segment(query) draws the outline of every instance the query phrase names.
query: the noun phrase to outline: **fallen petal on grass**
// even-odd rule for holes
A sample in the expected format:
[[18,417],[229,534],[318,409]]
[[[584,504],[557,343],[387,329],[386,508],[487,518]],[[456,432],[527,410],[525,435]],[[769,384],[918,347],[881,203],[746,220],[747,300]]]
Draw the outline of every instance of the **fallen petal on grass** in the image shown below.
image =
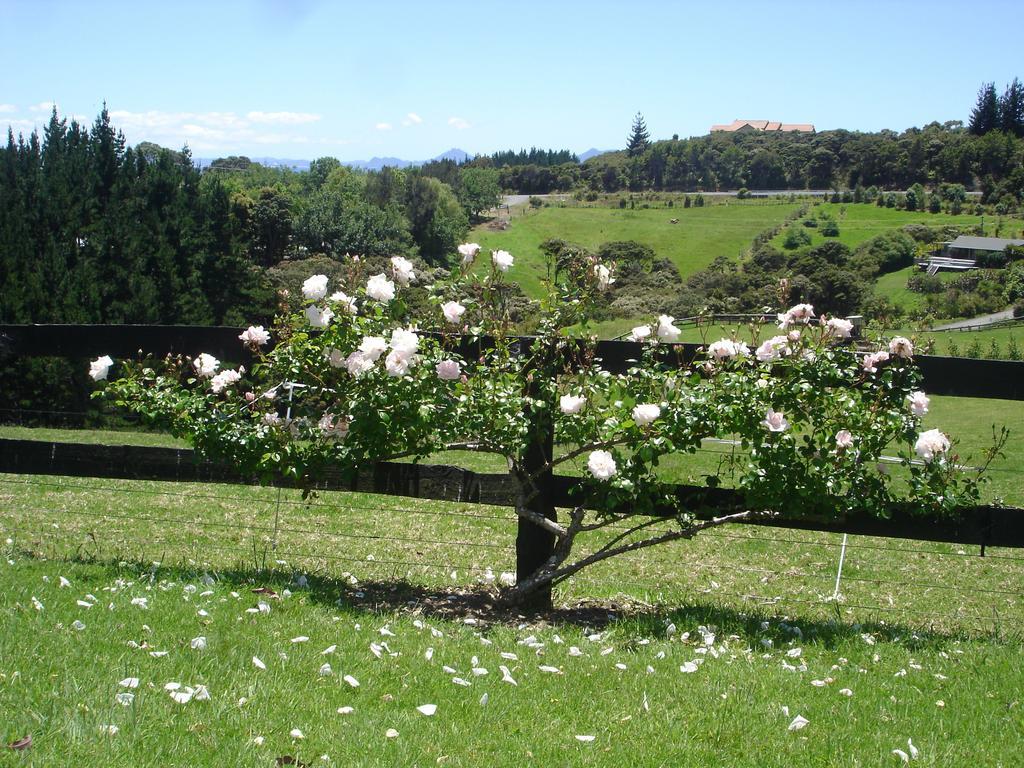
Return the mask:
[[790,731],[795,731],[803,729],[809,722],[807,719],[800,715],[797,715],[791,722],[787,729]]

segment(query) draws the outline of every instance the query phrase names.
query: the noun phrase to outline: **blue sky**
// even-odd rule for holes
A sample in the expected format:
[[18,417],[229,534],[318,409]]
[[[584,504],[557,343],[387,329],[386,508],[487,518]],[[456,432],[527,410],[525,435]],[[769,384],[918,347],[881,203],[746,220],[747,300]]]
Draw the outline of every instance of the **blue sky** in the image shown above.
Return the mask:
[[533,2],[416,2],[296,0],[121,2],[114,1],[0,0],[0,123],[26,133],[46,121],[53,101],[62,113],[91,123],[104,101],[131,144],[148,139],[176,149],[187,142],[197,157],[239,154],[309,159],[329,155],[351,160],[387,155],[420,160],[456,146],[473,153],[532,146],[575,149],[623,147],[634,113],[641,111],[654,138],[706,134],[710,125],[739,117],[814,123],[818,129],[898,130],[936,120],[967,119],[980,83],[995,80],[998,89],[1024,70],[1016,38],[1024,20],[1024,2],[971,2],[696,2]]

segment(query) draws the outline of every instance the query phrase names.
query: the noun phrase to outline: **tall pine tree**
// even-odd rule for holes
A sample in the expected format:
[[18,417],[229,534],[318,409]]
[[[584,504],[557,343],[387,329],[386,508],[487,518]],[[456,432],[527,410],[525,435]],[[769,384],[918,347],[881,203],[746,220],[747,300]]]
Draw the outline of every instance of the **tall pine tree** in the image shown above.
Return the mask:
[[969,131],[976,135],[982,135],[999,127],[1000,119],[999,100],[994,83],[987,83],[982,86],[978,93],[976,105],[972,111],[969,123]]
[[1007,133],[1020,137],[1024,136],[1024,87],[1017,77],[1007,87],[999,102],[999,127]]
[[650,137],[642,115],[639,111],[634,119],[627,145],[627,152],[628,156],[633,157],[640,155],[650,146]]

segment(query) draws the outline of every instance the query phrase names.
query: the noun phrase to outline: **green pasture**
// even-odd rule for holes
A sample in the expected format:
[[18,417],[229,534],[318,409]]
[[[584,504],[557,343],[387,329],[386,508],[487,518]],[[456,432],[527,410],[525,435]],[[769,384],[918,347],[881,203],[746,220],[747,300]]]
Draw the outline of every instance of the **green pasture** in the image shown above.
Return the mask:
[[[820,218],[825,214],[830,214],[838,223],[840,234],[834,238],[824,238],[816,228],[804,227],[801,220],[791,225],[805,230],[811,237],[811,245],[816,246],[829,241],[839,241],[852,248],[880,234],[912,224],[931,226],[954,226],[966,229],[980,225],[983,217],[966,214],[954,215],[944,213],[932,214],[927,212],[909,211],[881,207],[866,203],[822,203],[810,206],[807,218]],[[1009,231],[1020,231],[1021,220],[1005,219],[1002,237],[1010,237]],[[995,236],[995,218],[989,215],[985,222],[987,236]],[[784,231],[772,241],[772,245],[781,250],[785,235]]]
[[[27,751],[0,751],[0,765],[214,766],[333,765],[707,765],[754,766],[899,765],[891,750],[917,747],[923,766],[1014,765],[1024,758],[1024,727],[1018,710],[1024,677],[1021,584],[1024,562],[1015,551],[990,549],[982,559],[975,547],[849,537],[839,598],[833,599],[841,536],[740,526],[607,562],[558,588],[555,613],[535,618],[495,607],[491,575],[514,569],[515,520],[508,509],[330,492],[305,505],[294,492],[252,487],[2,475],[0,479],[0,704],[5,744],[31,735]],[[429,717],[416,707],[435,705]]]
[[[924,309],[926,305],[925,295],[921,293],[912,291],[907,288],[907,282],[909,278],[920,271],[915,265],[881,275],[876,281],[874,289],[876,295],[884,297],[907,312]],[[937,273],[938,278],[944,283],[952,282],[958,278],[963,277],[963,273],[948,271]]]
[[[494,578],[514,568],[515,515],[508,508],[334,492],[304,502],[297,491],[247,486],[0,474],[0,703],[4,744],[32,736],[28,750],[0,750],[0,765],[196,766],[353,765],[702,765],[759,766],[898,765],[911,739],[923,766],[1017,765],[1024,757],[1020,692],[1024,687],[1024,553],[927,542],[849,536],[838,595],[834,583],[843,542],[841,535],[739,525],[601,563],[556,588],[556,612],[536,617],[498,606]],[[925,423],[959,435],[961,455],[980,452],[993,421],[1015,430],[1005,458],[994,466],[988,494],[1021,505],[1024,412],[1017,403],[936,397]],[[3,427],[1,437],[121,444],[180,445],[153,433]],[[709,443],[701,453],[668,461],[667,475],[694,482],[736,449]],[[500,472],[500,461],[481,454],[451,453],[430,459]],[[581,542],[584,553],[601,544],[592,534]]]
[[[485,255],[491,249],[503,249],[515,256],[515,265],[509,270],[508,279],[519,283],[529,297],[538,298],[544,295],[543,281],[546,277],[546,264],[538,246],[547,239],[559,238],[593,250],[608,241],[635,240],[651,247],[659,257],[672,259],[684,277],[706,266],[718,256],[737,258],[746,251],[757,234],[784,221],[787,215],[799,207],[797,203],[771,203],[734,200],[700,208],[680,208],[624,209],[601,207],[549,207],[533,210],[526,207],[515,207],[508,230],[494,231],[486,223],[473,230],[468,237],[483,246]],[[675,217],[679,224],[669,223]]]

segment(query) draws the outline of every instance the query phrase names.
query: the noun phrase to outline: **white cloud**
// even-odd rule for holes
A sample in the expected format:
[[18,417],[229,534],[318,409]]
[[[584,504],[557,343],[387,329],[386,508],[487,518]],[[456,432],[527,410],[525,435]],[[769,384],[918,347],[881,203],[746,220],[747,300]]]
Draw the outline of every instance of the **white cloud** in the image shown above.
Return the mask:
[[376,130],[381,131],[388,131],[392,130],[393,126],[389,123],[385,122],[380,122],[375,125]]
[[7,104],[0,104],[0,113],[10,113],[19,111],[15,105]]
[[252,111],[247,113],[246,118],[252,122],[259,123],[274,123],[292,125],[312,123],[321,120],[322,116],[314,113],[294,112],[272,112]]
[[16,135],[19,134],[28,134],[37,127],[36,121],[25,119],[14,119],[7,121],[7,123]]
[[410,112],[402,122],[403,126],[419,125],[424,121],[417,113]]
[[308,144],[312,139],[304,134],[266,130],[273,125],[287,126],[308,124],[322,119],[320,115],[307,113],[250,111],[243,116],[232,112],[166,112],[154,110],[143,112],[115,110],[110,112],[112,123],[125,133],[132,144],[146,139],[166,146],[177,147],[187,142],[194,151],[240,151],[243,145]]
[[28,108],[30,112],[39,113],[50,113],[55,108],[60,108],[55,102],[49,101],[45,101],[32,105]]
[[[321,115],[313,113],[274,111],[250,111],[244,114],[227,111],[194,112],[109,110],[110,119],[116,129],[124,132],[129,144],[150,141],[176,149],[187,143],[194,152],[217,153],[239,153],[249,151],[245,147],[277,145],[306,145],[319,141],[318,137],[306,135],[303,131],[304,127],[321,120]],[[43,102],[27,108],[32,114],[31,119],[14,119],[7,121],[16,133],[27,133],[34,129],[43,127],[53,106],[53,102]],[[328,143],[347,144],[347,139],[330,139]],[[75,117],[83,125],[89,125],[91,121]],[[6,105],[0,105],[0,114],[4,113]]]
[[448,119],[448,125],[453,127],[459,130],[463,130],[471,127],[471,124],[466,120],[460,117],[453,116]]

